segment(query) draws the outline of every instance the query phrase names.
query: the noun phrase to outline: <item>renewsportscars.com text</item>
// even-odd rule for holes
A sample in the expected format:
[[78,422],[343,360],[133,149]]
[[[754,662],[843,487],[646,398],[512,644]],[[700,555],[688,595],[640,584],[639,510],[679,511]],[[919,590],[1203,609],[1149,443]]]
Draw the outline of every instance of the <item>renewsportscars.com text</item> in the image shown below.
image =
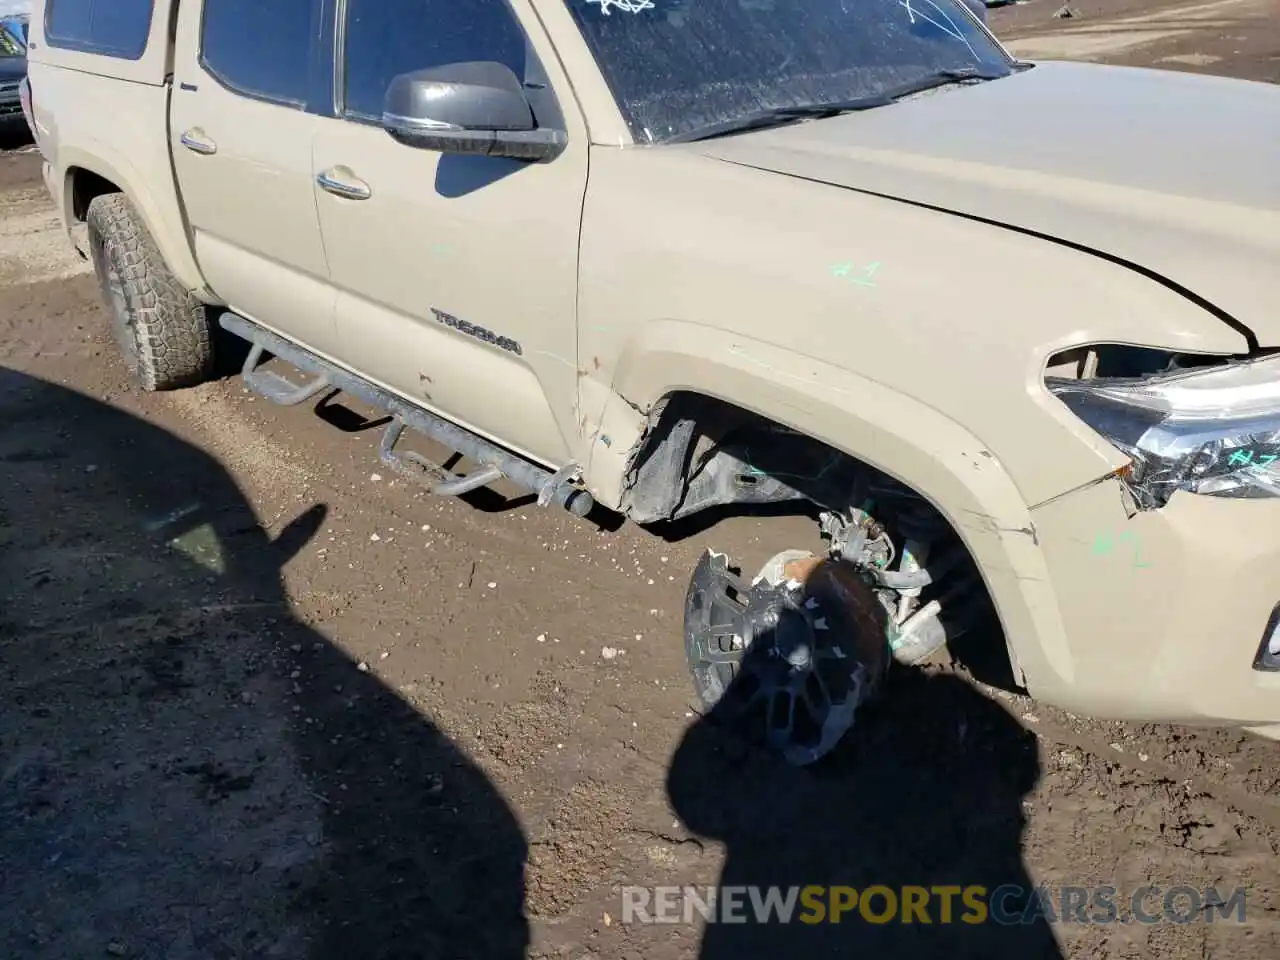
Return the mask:
[[1237,887],[1224,894],[1214,887],[1142,885],[1124,893],[1116,886],[1068,886],[1027,888],[1008,884],[991,889],[978,885],[891,886],[877,885],[865,887],[808,885],[783,888],[746,886],[698,887],[686,886],[622,887],[622,923],[765,923],[976,924],[1018,925],[1040,922],[1096,924],[1128,923],[1149,924],[1229,921],[1244,924],[1246,917],[1246,890]]

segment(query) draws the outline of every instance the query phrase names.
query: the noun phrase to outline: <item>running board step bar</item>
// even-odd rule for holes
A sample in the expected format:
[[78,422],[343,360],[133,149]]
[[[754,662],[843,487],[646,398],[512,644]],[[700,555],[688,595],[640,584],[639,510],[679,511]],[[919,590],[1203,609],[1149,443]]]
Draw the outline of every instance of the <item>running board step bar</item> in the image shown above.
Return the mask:
[[329,378],[323,375],[300,387],[273,372],[256,369],[261,364],[264,347],[259,343],[253,343],[252,348],[245,362],[242,372],[242,377],[246,384],[257,393],[276,404],[284,406],[294,406],[309,400],[330,385]]
[[[426,482],[433,494],[458,497],[504,477],[537,495],[540,506],[559,506],[579,517],[585,517],[595,505],[591,494],[576,485],[581,469],[572,463],[553,473],[497,446],[471,432],[422,409],[280,337],[240,315],[227,311],[219,316],[219,326],[249,342],[252,347],[241,376],[248,387],[272,402],[288,406],[300,404],[326,389],[345,392],[392,415],[378,453],[383,463],[402,474]],[[479,463],[477,471],[457,477],[416,453],[394,451],[406,426]],[[275,373],[258,369],[264,350],[314,377],[300,387]]]

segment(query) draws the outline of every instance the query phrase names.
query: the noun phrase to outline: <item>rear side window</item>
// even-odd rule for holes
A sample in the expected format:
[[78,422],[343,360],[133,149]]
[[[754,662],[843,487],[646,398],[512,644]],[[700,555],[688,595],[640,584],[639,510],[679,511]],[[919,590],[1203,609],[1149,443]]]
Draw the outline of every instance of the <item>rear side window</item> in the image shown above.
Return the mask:
[[383,115],[385,95],[392,80],[401,74],[463,61],[495,61],[510,67],[521,80],[525,80],[527,52],[524,32],[505,0],[348,0],[344,67],[345,77],[344,106],[347,115],[376,120]]
[[206,0],[203,13],[202,62],[207,70],[233,91],[252,97],[300,107],[305,106],[308,98],[313,37],[318,28],[320,0]]
[[154,0],[49,0],[45,14],[45,35],[50,46],[133,60],[141,58],[146,48],[151,27]]

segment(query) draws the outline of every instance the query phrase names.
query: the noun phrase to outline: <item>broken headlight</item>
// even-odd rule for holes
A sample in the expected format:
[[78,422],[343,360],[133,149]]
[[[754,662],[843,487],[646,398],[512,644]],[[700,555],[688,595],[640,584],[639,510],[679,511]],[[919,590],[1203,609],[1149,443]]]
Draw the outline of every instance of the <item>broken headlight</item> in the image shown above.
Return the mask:
[[1140,378],[1089,380],[1046,379],[1046,386],[1081,419],[1134,461],[1124,477],[1140,508],[1151,509],[1164,505],[1176,490],[1221,497],[1248,498],[1280,496],[1280,356]]

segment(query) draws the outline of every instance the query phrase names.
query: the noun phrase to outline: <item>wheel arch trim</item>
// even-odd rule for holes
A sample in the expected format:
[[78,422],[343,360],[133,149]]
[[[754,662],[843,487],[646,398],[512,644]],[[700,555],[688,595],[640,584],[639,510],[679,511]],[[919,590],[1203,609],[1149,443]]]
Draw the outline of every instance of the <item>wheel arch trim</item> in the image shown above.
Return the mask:
[[[92,173],[117,187],[136,209],[170,270],[179,281],[203,299],[209,298],[208,287],[195,259],[176,189],[171,181],[163,191],[145,188],[143,175],[128,159],[98,141],[82,146],[61,146],[57,155],[64,185],[61,215],[68,232],[79,222],[75,209],[75,179],[80,171]],[[169,198],[161,197],[157,193],[165,193]]]

